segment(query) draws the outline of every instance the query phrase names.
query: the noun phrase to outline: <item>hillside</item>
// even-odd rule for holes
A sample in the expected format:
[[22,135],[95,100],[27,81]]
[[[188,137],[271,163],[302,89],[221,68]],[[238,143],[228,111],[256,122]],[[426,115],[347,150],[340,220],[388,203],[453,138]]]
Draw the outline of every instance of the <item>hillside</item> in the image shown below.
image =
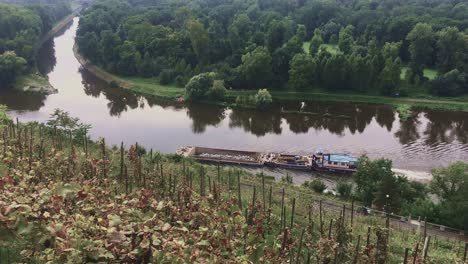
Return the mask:
[[[235,168],[204,165],[173,155],[162,155],[153,151],[147,151],[137,144],[127,147],[106,146],[104,138],[94,143],[85,133],[90,128],[64,113],[55,114],[48,124],[18,124],[3,118],[3,123],[0,155],[3,163],[0,167],[0,258],[7,263],[25,262],[46,263],[118,262],[133,263],[220,263],[257,263],[263,261],[267,263],[402,263],[407,248],[407,258],[422,263],[425,254],[429,263],[462,263],[464,245],[459,242],[432,237],[428,249],[423,251],[424,233],[408,230],[392,221],[388,228],[385,218],[359,215],[347,209],[340,213],[317,201],[330,197],[313,194],[310,189],[278,181],[264,175],[252,175]],[[412,255],[416,248],[418,254]]]

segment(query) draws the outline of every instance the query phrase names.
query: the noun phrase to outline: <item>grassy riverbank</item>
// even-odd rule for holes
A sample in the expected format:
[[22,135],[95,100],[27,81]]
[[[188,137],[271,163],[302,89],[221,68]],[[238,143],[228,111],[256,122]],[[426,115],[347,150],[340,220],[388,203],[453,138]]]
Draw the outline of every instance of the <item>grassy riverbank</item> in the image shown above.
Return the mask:
[[[377,95],[366,95],[346,92],[346,93],[325,91],[316,89],[309,92],[305,92],[292,90],[270,90],[274,100],[279,102],[286,101],[308,101],[331,102],[343,102],[373,104],[378,104],[390,106],[396,109],[403,120],[410,118],[413,114],[413,109],[423,109],[468,112],[468,96],[448,98],[436,97],[431,95],[424,91],[412,91],[408,97],[389,97]],[[173,100],[184,96],[184,89],[173,85],[160,85],[158,78],[125,77],[112,74],[100,68],[91,64],[82,58],[75,49],[75,54],[79,61],[89,72],[111,85],[119,86],[146,95],[150,95],[166,99]],[[257,90],[228,90],[226,97],[226,102],[212,101],[206,102],[216,104],[226,104],[233,103],[237,97],[254,95]]]

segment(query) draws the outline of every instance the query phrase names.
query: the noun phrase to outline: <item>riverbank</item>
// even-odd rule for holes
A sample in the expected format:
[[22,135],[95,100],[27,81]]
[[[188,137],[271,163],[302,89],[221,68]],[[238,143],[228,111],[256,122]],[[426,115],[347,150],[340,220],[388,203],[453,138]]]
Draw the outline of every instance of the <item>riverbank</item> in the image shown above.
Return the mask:
[[[295,91],[286,91],[270,90],[274,100],[279,102],[288,101],[307,101],[330,102],[340,102],[387,105],[394,108],[398,112],[401,119],[406,120],[410,118],[414,115],[414,110],[421,109],[468,112],[468,96],[449,98],[444,98],[427,95],[419,95],[407,97],[390,97],[375,95],[367,95],[348,93],[337,93],[318,91],[305,92]],[[75,56],[83,67],[92,74],[110,85],[132,90],[141,94],[154,96],[170,100],[178,100],[184,96],[184,89],[171,85],[161,85],[157,78],[124,77],[111,74],[89,62],[80,55],[75,44],[74,52]],[[255,95],[256,90],[228,90],[226,97],[226,101],[222,102],[218,101],[207,101],[206,103],[229,105],[240,107],[244,106],[234,104],[235,99],[238,97]],[[301,114],[298,110],[296,113]]]
[[17,78],[16,82],[15,83],[15,88],[22,91],[27,92],[34,92],[48,94],[53,94],[58,92],[58,90],[54,88],[46,77],[38,73],[30,73],[32,74],[23,75]]
[[[14,88],[26,92],[35,92],[47,94],[52,94],[57,93],[58,90],[56,89],[49,83],[48,78],[35,71],[30,73],[19,76],[14,84]],[[44,43],[52,38],[61,30],[68,25],[81,10],[82,8],[80,7],[75,9],[72,13],[60,21],[50,30],[41,38],[36,48],[35,52],[37,55],[37,52]]]

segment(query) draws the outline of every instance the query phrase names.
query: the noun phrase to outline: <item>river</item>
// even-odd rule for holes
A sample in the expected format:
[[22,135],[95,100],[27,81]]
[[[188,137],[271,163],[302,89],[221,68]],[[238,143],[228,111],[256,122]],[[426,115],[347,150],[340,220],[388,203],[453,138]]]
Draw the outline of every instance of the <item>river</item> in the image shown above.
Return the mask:
[[333,152],[343,152],[357,155],[366,154],[373,158],[383,157],[392,159],[395,167],[402,171],[410,171],[411,177],[426,180],[430,177],[429,172],[434,167],[446,165],[455,160],[468,160],[468,113],[433,111],[421,111],[412,119],[405,121],[399,120],[398,115],[393,109],[385,106],[345,103],[332,103],[298,102],[275,106],[279,110],[302,110],[320,114],[315,116],[279,113],[268,113],[200,104],[184,105],[149,97],[136,95],[130,91],[116,88],[110,88],[86,72],[79,72],[80,66],[72,51],[79,18],[75,18],[73,22],[62,32],[43,46],[38,55],[40,71],[48,75],[50,82],[59,92],[50,96],[16,92],[0,92],[0,103],[9,106],[10,115],[23,121],[34,121],[45,122],[56,108],[64,109],[83,122],[92,125],[91,135],[94,140],[104,135],[108,143],[118,144],[122,141],[128,145],[137,142],[147,148],[153,148],[165,153],[174,153],[179,146],[188,145],[263,151],[274,151],[298,153],[310,153],[320,148]]

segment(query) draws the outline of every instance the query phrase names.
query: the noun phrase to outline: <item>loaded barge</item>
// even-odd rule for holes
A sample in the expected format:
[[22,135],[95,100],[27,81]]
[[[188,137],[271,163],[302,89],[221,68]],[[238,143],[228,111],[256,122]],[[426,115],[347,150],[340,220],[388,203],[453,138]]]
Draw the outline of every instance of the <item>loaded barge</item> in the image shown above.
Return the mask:
[[354,173],[357,169],[357,158],[351,156],[346,154],[330,154],[319,151],[311,155],[297,155],[277,153],[269,153],[221,149],[200,147],[186,146],[178,149],[176,153],[181,156],[190,157],[201,162],[210,163],[221,163],[231,165],[240,165],[256,167],[261,167],[263,166],[297,170],[313,170],[326,172],[349,173]]

